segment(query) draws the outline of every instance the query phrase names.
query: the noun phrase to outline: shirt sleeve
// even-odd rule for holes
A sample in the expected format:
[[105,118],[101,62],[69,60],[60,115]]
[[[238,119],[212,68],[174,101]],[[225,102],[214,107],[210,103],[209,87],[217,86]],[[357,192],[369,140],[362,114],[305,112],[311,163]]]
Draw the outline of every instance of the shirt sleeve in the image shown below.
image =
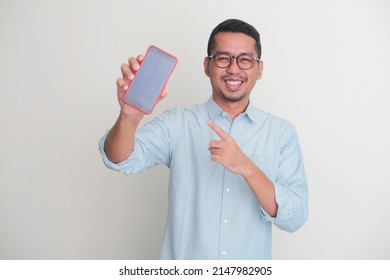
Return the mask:
[[273,223],[279,228],[285,231],[292,232],[297,230],[306,222],[308,215],[308,189],[306,176],[303,161],[302,154],[295,129],[292,125],[288,125],[285,129],[281,136],[282,141],[276,179],[274,183],[276,201],[278,205],[278,211],[276,217],[272,218],[266,211],[262,211],[265,218]]
[[173,141],[176,127],[170,124],[177,122],[179,120],[172,115],[178,115],[173,111],[164,113],[162,116],[154,119],[141,128],[137,129],[135,140],[135,146],[131,155],[125,160],[119,163],[114,163],[108,159],[104,149],[104,145],[108,132],[99,140],[99,148],[102,159],[104,163],[108,168],[128,174],[133,174],[142,172],[152,168],[160,164],[169,165],[172,152]]
[[101,138],[99,142],[99,149],[101,157],[106,167],[116,171],[121,171],[127,174],[129,174],[130,173],[126,172],[126,166],[131,157],[131,156],[127,159],[124,161],[119,163],[115,163],[109,160],[105,152],[104,148],[105,142],[108,134],[108,130]]

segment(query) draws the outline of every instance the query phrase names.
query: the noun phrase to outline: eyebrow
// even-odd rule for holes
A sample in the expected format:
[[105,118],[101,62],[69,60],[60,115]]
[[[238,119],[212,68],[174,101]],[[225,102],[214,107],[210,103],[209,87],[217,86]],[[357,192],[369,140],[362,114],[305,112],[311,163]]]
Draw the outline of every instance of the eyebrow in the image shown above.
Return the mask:
[[229,52],[223,51],[216,51],[215,55],[216,54],[225,54],[230,55],[234,57],[240,56],[241,55],[245,55],[243,54],[247,55],[251,55],[257,57],[257,54],[254,54],[250,52],[245,52],[238,54],[240,55],[234,56]]

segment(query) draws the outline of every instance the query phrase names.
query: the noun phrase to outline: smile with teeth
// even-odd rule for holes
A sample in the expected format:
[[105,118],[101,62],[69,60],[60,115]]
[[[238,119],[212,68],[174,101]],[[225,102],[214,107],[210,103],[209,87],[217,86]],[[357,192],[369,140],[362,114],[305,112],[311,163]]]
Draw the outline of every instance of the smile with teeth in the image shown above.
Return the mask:
[[233,92],[240,90],[242,85],[244,82],[244,80],[240,79],[226,79],[224,80],[226,87],[226,89],[230,91],[235,91]]
[[240,85],[244,82],[240,81],[228,80],[224,82],[226,82],[228,85],[235,86]]

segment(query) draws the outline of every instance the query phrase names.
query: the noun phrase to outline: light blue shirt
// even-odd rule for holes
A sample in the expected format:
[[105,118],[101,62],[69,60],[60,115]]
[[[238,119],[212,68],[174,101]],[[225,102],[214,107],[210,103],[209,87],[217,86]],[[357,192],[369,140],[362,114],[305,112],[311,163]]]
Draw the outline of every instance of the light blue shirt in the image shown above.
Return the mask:
[[[301,151],[294,127],[288,122],[256,108],[250,102],[245,112],[236,117],[234,122],[211,98],[205,103],[181,110],[173,109],[156,118],[137,131],[135,148],[131,156],[123,162],[116,164],[108,160],[104,152],[105,135],[99,142],[102,158],[107,167],[129,174],[142,172],[162,163],[170,168],[169,203],[165,231],[159,259],[271,259],[271,234],[272,224],[285,231],[293,232],[303,225],[308,215],[308,191]],[[261,206],[242,176],[230,172],[221,165],[210,160],[209,141],[219,138],[207,123],[208,119],[212,120],[233,138],[242,150],[268,177],[274,184],[278,211],[276,217],[271,217]]]

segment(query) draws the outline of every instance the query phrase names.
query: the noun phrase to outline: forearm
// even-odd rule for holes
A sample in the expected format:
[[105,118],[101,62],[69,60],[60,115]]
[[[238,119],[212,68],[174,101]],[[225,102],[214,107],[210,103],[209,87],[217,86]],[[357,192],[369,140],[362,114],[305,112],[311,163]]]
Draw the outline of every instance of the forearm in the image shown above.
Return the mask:
[[211,155],[211,160],[221,164],[230,171],[234,173],[239,174],[244,178],[265,211],[272,217],[276,217],[278,206],[275,197],[275,188],[272,182],[240,149],[234,139],[209,119],[208,123],[211,128],[217,133],[221,140],[211,140],[210,143],[209,148]]
[[276,202],[275,195],[275,188],[273,183],[248,157],[247,167],[242,175],[254,194],[264,210],[272,217],[276,217],[278,206]]
[[106,139],[104,149],[107,156],[110,161],[117,163],[126,160],[131,154],[134,149],[135,141],[135,133],[140,122],[143,116],[132,116],[126,115],[121,112],[116,122],[109,132]]

